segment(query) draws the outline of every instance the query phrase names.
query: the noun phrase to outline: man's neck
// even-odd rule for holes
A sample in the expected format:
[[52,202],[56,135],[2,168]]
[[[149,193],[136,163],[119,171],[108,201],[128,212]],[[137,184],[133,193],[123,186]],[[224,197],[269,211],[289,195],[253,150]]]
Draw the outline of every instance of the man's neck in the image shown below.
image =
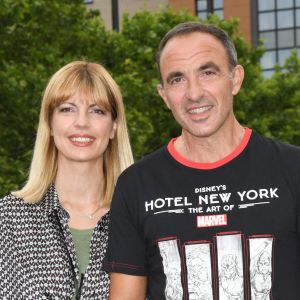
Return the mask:
[[212,135],[207,137],[199,137],[191,135],[187,132],[183,131],[181,136],[174,142],[174,147],[177,152],[183,157],[188,160],[193,162],[204,163],[213,163],[221,160],[232,153],[239,145],[243,139],[245,130],[240,124],[235,123],[231,130],[224,131],[220,130]]

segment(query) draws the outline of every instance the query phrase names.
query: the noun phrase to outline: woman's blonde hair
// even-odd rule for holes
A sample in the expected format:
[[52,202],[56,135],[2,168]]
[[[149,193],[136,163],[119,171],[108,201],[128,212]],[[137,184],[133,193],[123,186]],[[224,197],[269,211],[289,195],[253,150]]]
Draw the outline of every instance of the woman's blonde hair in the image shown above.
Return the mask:
[[83,61],[74,61],[61,68],[51,78],[45,90],[41,106],[39,121],[33,156],[30,168],[28,180],[21,190],[13,192],[14,195],[29,203],[35,203],[40,201],[55,178],[57,170],[57,150],[51,135],[51,121],[54,109],[77,92],[83,92],[92,97],[91,100],[111,113],[112,117],[116,123],[116,133],[114,138],[110,140],[109,144],[104,154],[103,167],[104,179],[103,204],[109,206],[117,178],[123,170],[133,163],[133,159],[128,134],[125,117],[124,107],[121,94],[118,86],[111,76],[104,67],[96,63],[92,63]]

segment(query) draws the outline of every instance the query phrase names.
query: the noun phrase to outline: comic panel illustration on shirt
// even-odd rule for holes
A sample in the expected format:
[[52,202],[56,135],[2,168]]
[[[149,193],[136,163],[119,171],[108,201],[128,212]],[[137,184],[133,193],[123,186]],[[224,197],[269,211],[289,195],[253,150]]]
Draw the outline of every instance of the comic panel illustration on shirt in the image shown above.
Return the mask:
[[179,253],[178,242],[177,240],[168,240],[164,241],[161,241],[158,243],[160,252],[162,258],[164,271],[166,277],[166,281],[165,296],[166,300],[179,300],[183,299],[183,290],[181,280],[181,258]]
[[272,283],[272,261],[273,237],[259,237],[261,238],[250,237],[249,240],[250,267],[251,298],[251,299],[256,300],[270,300],[271,298],[270,294]]
[[215,238],[216,240],[217,257],[218,275],[218,294],[220,300],[227,300],[231,299],[242,300],[244,299],[244,283],[243,260],[243,254],[242,235],[238,233],[236,234],[217,235]]
[[213,292],[212,273],[211,266],[212,268],[210,243],[206,242],[207,243],[200,243],[188,244],[184,245],[185,263],[187,271],[188,298],[192,300],[200,299],[213,300]]
[[[173,238],[157,241],[162,261],[164,273],[166,277],[165,296],[167,300],[211,300],[215,299],[222,300],[271,300],[272,275],[274,238],[270,235],[258,235],[245,238],[241,232],[216,233],[212,241],[191,241],[181,245],[177,238]],[[183,286],[183,282],[188,283]]]

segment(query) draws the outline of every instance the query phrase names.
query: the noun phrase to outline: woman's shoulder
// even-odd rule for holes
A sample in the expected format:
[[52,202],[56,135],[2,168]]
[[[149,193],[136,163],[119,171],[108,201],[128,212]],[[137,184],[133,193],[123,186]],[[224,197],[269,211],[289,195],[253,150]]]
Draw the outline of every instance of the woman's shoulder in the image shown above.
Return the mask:
[[20,205],[21,199],[19,199],[13,195],[11,194],[9,194],[0,199],[0,228],[2,232],[7,226],[10,221],[11,217],[17,209],[15,208]]
[[23,204],[25,204],[23,200],[23,199],[17,197],[10,193],[4,196],[5,197],[0,198],[0,209],[7,209],[11,208],[12,209],[17,206],[19,206]]
[[27,210],[29,208],[29,204],[25,203],[23,199],[21,198],[19,198],[10,193],[5,196],[1,198],[0,199],[0,218],[6,216],[4,215],[9,215],[13,214],[18,213],[21,211]]
[[19,210],[19,207],[22,206],[22,201],[23,203],[25,202],[21,199],[16,197],[12,194],[9,194],[0,199],[0,219],[4,220],[4,218],[10,215],[15,212],[13,211]]
[[16,227],[21,228],[24,224],[28,224],[25,226],[32,226],[29,224],[33,224],[41,218],[42,209],[40,203],[35,204],[27,203],[22,199],[10,193],[0,199],[0,230],[4,227],[9,228],[7,227],[16,228]]

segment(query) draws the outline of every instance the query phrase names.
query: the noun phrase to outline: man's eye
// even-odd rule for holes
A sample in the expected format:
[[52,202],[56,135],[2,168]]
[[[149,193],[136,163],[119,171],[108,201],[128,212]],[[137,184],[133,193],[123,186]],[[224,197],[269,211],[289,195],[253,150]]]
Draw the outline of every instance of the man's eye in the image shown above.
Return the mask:
[[183,81],[183,78],[181,77],[177,77],[173,78],[170,82],[171,84],[175,84],[179,83]]
[[211,70],[206,70],[202,72],[201,75],[203,77],[209,77],[217,75],[216,74],[216,72]]

